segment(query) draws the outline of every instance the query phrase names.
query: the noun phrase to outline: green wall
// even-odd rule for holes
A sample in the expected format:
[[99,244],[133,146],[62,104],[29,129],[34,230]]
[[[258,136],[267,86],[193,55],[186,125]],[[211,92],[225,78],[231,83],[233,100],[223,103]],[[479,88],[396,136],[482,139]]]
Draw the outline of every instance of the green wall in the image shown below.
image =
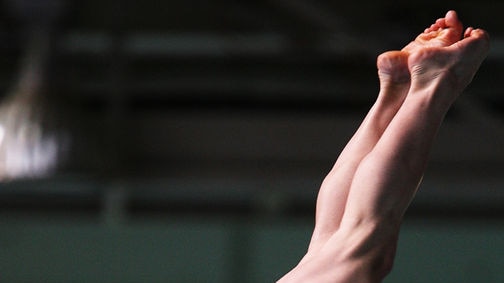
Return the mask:
[[[303,254],[308,242],[312,225],[311,219],[275,219],[244,217],[165,217],[137,219],[122,224],[107,225],[91,217],[73,217],[0,214],[0,282],[18,283],[67,282],[120,283],[135,282],[219,282],[272,282],[293,266]],[[386,279],[386,283],[404,282],[411,283],[481,282],[490,283],[504,282],[504,273],[502,256],[504,251],[504,222],[424,220],[416,218],[405,222],[402,232],[394,272]]]

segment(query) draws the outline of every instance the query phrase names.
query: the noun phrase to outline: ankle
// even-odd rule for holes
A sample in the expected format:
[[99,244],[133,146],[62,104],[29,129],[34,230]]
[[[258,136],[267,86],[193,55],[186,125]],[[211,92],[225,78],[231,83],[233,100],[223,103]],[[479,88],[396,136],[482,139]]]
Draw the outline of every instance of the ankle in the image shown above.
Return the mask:
[[404,103],[408,103],[410,105],[418,105],[414,107],[420,107],[432,114],[437,113],[440,117],[444,116],[451,107],[459,95],[459,92],[454,91],[448,87],[444,84],[439,84],[433,83],[428,87],[424,87],[424,88],[412,86]]

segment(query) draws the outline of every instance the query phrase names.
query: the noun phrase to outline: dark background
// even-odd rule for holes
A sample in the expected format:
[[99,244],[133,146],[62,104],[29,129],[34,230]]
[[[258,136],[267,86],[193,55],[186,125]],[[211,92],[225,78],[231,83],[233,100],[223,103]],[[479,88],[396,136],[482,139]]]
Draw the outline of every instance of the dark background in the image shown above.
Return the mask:
[[[230,225],[233,237],[225,241],[233,264],[224,266],[221,278],[234,282],[243,274],[254,274],[254,257],[239,256],[253,254],[254,225],[264,225],[264,247],[289,249],[293,243],[281,239],[292,237],[267,229],[280,226],[285,231],[304,223],[295,241],[297,253],[267,271],[259,282],[280,274],[297,261],[308,242],[318,186],[372,104],[378,92],[375,58],[384,51],[401,48],[449,9],[456,9],[464,24],[486,29],[491,35],[492,50],[474,80],[448,114],[432,152],[431,161],[424,183],[407,216],[413,228],[405,236],[423,235],[422,223],[460,223],[484,239],[496,227],[502,227],[504,196],[504,147],[504,101],[502,80],[504,49],[502,15],[504,4],[496,1],[310,1],[304,0],[212,1],[92,0],[88,1],[68,1],[52,25],[52,53],[44,72],[46,85],[35,94],[47,100],[47,110],[72,133],[73,142],[69,161],[78,165],[36,179],[20,178],[0,184],[0,211],[9,224],[2,227],[12,238],[11,225],[41,225],[39,219],[65,218],[58,228],[70,224],[86,231],[64,230],[64,240],[94,234],[105,247],[111,243],[93,233],[106,233],[100,223],[129,229],[116,251],[108,254],[112,259],[124,254],[123,246],[134,245],[146,236],[130,225],[154,219],[176,219],[173,229],[185,235],[196,229],[183,220]],[[20,16],[4,4],[0,14],[0,85],[4,102],[17,95],[12,89],[20,75],[20,65],[26,49],[25,32],[37,26],[40,13],[48,13],[53,1],[41,2],[41,6]],[[48,238],[39,242],[46,248],[59,239],[52,226],[44,227]],[[502,271],[485,265],[488,283],[502,278]],[[203,282],[189,271],[172,282]],[[33,282],[27,279],[9,271],[10,282]],[[97,271],[88,265],[81,280],[95,276]],[[448,281],[467,282],[471,272],[456,280],[448,273]],[[463,243],[475,241],[471,234],[464,232]],[[427,277],[417,282],[438,282]],[[47,270],[47,283],[55,275]],[[493,243],[502,247],[502,236]],[[61,262],[70,256],[62,251]],[[441,243],[445,236],[432,236]],[[82,219],[92,227],[82,228]],[[489,222],[481,229],[473,225]],[[116,271],[125,267],[117,262]],[[447,232],[448,238],[460,234]],[[120,280],[110,274],[109,281]],[[163,254],[168,261],[177,259]],[[32,267],[41,263],[33,259]],[[162,276],[176,276],[168,272]]]

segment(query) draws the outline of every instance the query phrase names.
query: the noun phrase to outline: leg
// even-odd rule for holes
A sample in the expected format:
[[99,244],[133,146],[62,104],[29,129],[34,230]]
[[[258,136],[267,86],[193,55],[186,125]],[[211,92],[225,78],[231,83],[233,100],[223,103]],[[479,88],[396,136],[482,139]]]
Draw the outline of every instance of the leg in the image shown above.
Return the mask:
[[410,53],[424,47],[440,47],[449,45],[459,40],[462,29],[462,25],[454,13],[449,12],[446,18],[439,19],[413,41],[400,51],[390,51],[379,56],[377,61],[378,73],[380,80],[380,92],[376,102],[353,137],[340,155],[335,165],[322,184],[317,202],[316,225],[310,245],[309,252],[324,243],[327,238],[339,228],[353,177],[360,162],[374,147],[384,131],[403,103],[410,86],[410,76],[408,66],[408,57]]
[[[408,65],[411,75],[411,87],[405,101],[376,145],[361,164],[357,170],[345,210],[344,221],[354,222],[364,216],[389,218],[394,216],[398,225],[402,216],[414,194],[424,171],[433,141],[447,111],[458,96],[472,79],[488,51],[488,38],[485,32],[481,30],[466,29],[462,40],[455,40],[462,37],[462,26],[456,25],[451,36],[447,27],[440,30],[434,40],[446,39],[442,42],[447,46],[434,46],[430,45],[426,48],[414,48],[408,60]],[[449,12],[445,21],[457,21],[455,12]]]
[[377,64],[380,81],[380,91],[376,101],[357,131],[344,149],[330,172],[322,184],[317,201],[316,224],[309,250],[311,252],[325,242],[339,227],[353,176],[361,160],[371,151],[394,116],[399,109],[405,98],[410,85],[409,72],[407,68],[407,53],[398,51],[391,51],[378,56]]
[[[351,141],[338,160],[334,169],[323,184],[317,205],[317,227],[328,227],[325,234],[316,234],[325,229],[316,227],[309,252],[297,267],[283,278],[281,282],[379,282],[390,271],[395,253],[395,247],[403,214],[416,191],[424,170],[432,143],[446,112],[463,89],[471,80],[488,51],[488,37],[483,30],[467,29],[462,40],[462,26],[454,12],[449,12],[446,17],[437,21],[414,41],[401,51],[408,54],[407,67],[411,76],[411,85],[407,94],[397,108],[380,108],[386,113],[389,109],[393,109],[389,123],[380,127],[380,123],[365,121],[356,134],[357,139]],[[367,117],[388,117],[373,114],[379,107],[375,105]],[[373,137],[366,143],[358,143],[358,137]],[[346,163],[356,167],[340,172]],[[332,196],[344,196],[344,199],[323,199]],[[344,209],[330,208],[343,203]],[[337,217],[327,212],[335,212]],[[344,181],[338,180],[342,176]]]
[[[410,55],[408,62],[411,75],[411,87],[406,99],[374,148],[359,165],[353,180],[340,230],[340,239],[354,239],[346,245],[352,247],[347,251],[350,258],[359,258],[363,259],[356,266],[367,275],[372,274],[367,282],[379,282],[391,269],[400,226],[405,212],[415,194],[422,177],[434,139],[447,111],[458,96],[471,80],[488,51],[488,37],[484,31],[470,29],[465,32],[463,39],[445,47],[434,47],[421,49]],[[338,247],[341,243],[327,243]],[[362,239],[361,243],[356,245],[357,239]]]

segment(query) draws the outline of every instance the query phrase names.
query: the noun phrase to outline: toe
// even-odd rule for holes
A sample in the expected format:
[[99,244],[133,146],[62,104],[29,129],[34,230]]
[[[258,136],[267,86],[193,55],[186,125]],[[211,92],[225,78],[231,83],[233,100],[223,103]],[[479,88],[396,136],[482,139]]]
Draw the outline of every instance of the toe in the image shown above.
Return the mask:
[[451,10],[452,11],[447,12],[445,19],[446,26],[449,27],[454,28],[457,30],[463,31],[462,30],[462,24],[458,17],[457,13],[455,11]]
[[440,18],[437,20],[436,21],[435,25],[441,28],[445,28],[446,26],[446,22],[445,18]]
[[490,37],[488,33],[484,30],[480,29],[473,29],[472,31],[471,29],[470,37],[475,38],[479,45],[481,49],[485,50],[487,53],[490,47]]
[[490,45],[490,38],[488,34],[485,30],[479,29],[468,28],[466,31],[467,36],[466,37],[450,47],[452,49],[462,53],[463,54],[481,54],[480,58],[481,57],[485,57],[489,51]]
[[471,34],[473,30],[473,29],[472,27],[468,27],[465,31],[464,34],[464,38],[469,37]]

